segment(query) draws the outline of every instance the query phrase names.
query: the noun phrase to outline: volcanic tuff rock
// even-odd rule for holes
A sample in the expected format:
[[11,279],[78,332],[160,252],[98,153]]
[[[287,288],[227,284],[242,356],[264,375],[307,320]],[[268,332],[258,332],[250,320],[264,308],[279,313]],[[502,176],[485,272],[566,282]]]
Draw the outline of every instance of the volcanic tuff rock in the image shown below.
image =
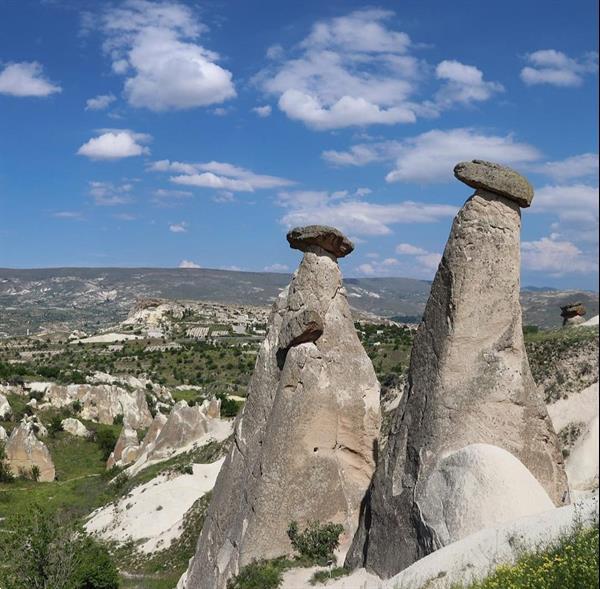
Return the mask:
[[[191,589],[223,589],[228,579],[254,559],[269,558],[292,552],[287,530],[291,521],[296,519],[301,527],[310,520],[343,523],[342,549],[346,549],[358,522],[358,512],[374,468],[374,455],[379,426],[379,386],[371,363],[356,334],[335,255],[318,245],[300,242],[304,257],[288,289],[282,292],[273,306],[267,335],[260,348],[244,409],[236,424],[233,444],[215,486],[213,497],[197,547],[197,552],[179,586]],[[327,229],[328,235],[338,235],[333,229]]]
[[9,419],[12,415],[12,410],[8,401],[6,397],[0,392],[0,420],[5,420]]
[[65,418],[61,423],[63,430],[72,435],[78,437],[87,437],[90,435],[90,431],[77,419],[73,418]]
[[[455,460],[475,443],[495,446],[512,454],[537,480],[557,506],[568,500],[566,476],[557,438],[540,394],[532,378],[524,348],[519,297],[520,251],[520,210],[515,201],[493,192],[478,189],[457,215],[431,290],[423,320],[414,339],[408,375],[408,387],[396,411],[385,451],[381,455],[347,562],[350,566],[365,566],[383,577],[390,577],[429,553],[457,539],[465,533],[460,526],[454,532],[449,518],[456,505],[443,506],[435,485],[442,484],[445,474]],[[510,515],[491,501],[488,505],[467,496],[464,517],[466,522],[502,523]],[[480,460],[464,461],[462,479],[476,481],[485,474]],[[490,187],[502,183],[503,170],[500,176],[488,178]],[[513,501],[519,501],[523,498],[514,490]]]
[[7,432],[6,431],[3,426],[0,426],[0,442],[5,443],[8,438]]
[[132,463],[138,458],[140,451],[140,446],[137,433],[125,420],[123,427],[115,445],[114,451],[110,455],[107,461],[106,468],[108,470],[115,466],[124,466]]
[[82,406],[80,418],[105,424],[112,424],[119,414],[134,428],[145,428],[151,424],[152,418],[146,399],[146,390],[140,389],[131,391],[116,385],[89,385],[51,385],[46,389],[44,397],[44,404],[39,407],[42,409],[49,406],[59,408],[71,405],[78,400]]
[[53,481],[55,477],[55,470],[53,462],[48,449],[45,444],[36,437],[36,424],[32,421],[24,419],[12,432],[6,446],[6,455],[9,466],[15,476],[23,472],[29,475],[35,465],[39,468],[39,481]]
[[304,252],[309,251],[311,246],[318,246],[330,253],[337,258],[343,257],[351,253],[354,249],[354,245],[348,238],[335,228],[321,225],[312,225],[308,226],[295,228],[288,232],[287,237],[290,247]]

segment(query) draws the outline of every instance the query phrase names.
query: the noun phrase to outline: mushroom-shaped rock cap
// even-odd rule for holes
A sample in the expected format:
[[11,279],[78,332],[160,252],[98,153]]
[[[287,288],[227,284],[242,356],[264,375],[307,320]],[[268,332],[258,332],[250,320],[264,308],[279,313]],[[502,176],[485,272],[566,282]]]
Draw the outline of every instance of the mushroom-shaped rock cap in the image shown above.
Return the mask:
[[320,225],[312,225],[308,226],[295,228],[289,231],[287,235],[287,239],[291,248],[306,251],[309,246],[317,245],[332,254],[337,258],[343,257],[349,254],[353,251],[354,247],[353,243],[344,235],[338,230],[332,227]]
[[526,178],[510,168],[494,163],[481,160],[474,160],[470,162],[461,162],[454,167],[454,174],[457,179],[474,188],[487,190],[503,196],[517,202],[521,207],[525,208],[530,206],[534,195],[533,188]]

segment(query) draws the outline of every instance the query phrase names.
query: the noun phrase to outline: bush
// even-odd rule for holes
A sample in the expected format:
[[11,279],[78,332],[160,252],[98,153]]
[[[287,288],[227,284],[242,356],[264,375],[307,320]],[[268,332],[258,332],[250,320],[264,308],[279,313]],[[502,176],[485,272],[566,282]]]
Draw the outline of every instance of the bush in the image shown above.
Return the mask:
[[55,437],[57,433],[63,431],[62,420],[59,415],[52,416],[49,426],[49,433],[51,437]]
[[238,414],[240,410],[243,405],[243,403],[231,399],[226,395],[222,393],[218,393],[216,396],[221,402],[220,412],[222,417],[234,417]]
[[77,552],[76,565],[72,577],[72,589],[118,589],[119,585],[119,576],[118,571],[106,547],[97,541],[89,537],[85,537],[80,539]]
[[321,525],[318,521],[310,522],[303,532],[299,532],[298,523],[292,520],[287,532],[293,547],[298,552],[300,556],[315,564],[324,565],[329,561],[334,559],[334,551],[339,545],[339,537],[343,530],[343,526],[339,524],[328,523]]
[[117,441],[118,437],[116,433],[112,428],[108,427],[99,427],[96,431],[95,438],[103,454],[103,460],[107,460],[110,455],[114,449]]
[[37,465],[33,465],[31,469],[31,480],[35,482],[38,482],[41,474],[39,467]]
[[229,580],[227,584],[227,589],[277,589],[280,585],[282,581],[282,575],[285,570],[290,567],[291,562],[283,558],[278,558],[280,559],[255,561],[248,565],[242,568],[238,575],[234,578]]
[[76,414],[80,413],[83,407],[83,406],[80,400],[74,400],[71,405],[72,411]]
[[321,570],[314,573],[310,580],[310,585],[315,585],[321,583],[325,583],[332,579],[336,579],[350,574],[350,570],[343,567],[336,567],[330,570]]
[[124,415],[122,414],[117,414],[113,419],[113,425],[123,425],[124,417]]

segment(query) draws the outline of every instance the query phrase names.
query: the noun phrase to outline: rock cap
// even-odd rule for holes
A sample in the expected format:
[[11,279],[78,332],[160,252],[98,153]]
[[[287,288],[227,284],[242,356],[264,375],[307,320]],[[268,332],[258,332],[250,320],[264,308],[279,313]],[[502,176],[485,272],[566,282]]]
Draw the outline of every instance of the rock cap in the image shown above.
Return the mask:
[[324,249],[338,258],[343,257],[351,253],[354,249],[354,245],[348,238],[335,228],[329,226],[319,225],[310,225],[308,226],[294,228],[287,233],[287,238],[291,248],[303,251],[307,251],[308,247],[316,245]]
[[457,179],[474,188],[488,190],[517,202],[519,206],[525,208],[530,206],[534,195],[533,188],[526,178],[511,168],[491,162],[480,160],[473,160],[469,162],[459,162],[454,169],[454,174]]
[[561,316],[566,317],[582,316],[586,314],[586,309],[582,302],[576,302],[575,303],[571,303],[561,307]]

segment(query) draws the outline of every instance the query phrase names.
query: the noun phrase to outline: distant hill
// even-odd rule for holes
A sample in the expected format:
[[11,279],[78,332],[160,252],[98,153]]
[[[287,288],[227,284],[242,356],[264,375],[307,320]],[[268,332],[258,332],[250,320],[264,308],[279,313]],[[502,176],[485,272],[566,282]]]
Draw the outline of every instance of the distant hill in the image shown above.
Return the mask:
[[[82,328],[89,331],[99,329],[123,320],[137,297],[159,297],[171,299],[203,300],[231,304],[269,306],[281,290],[289,283],[291,276],[287,274],[200,269],[126,268],[54,268],[50,269],[0,269],[0,336],[30,333],[36,333],[40,328],[68,330]],[[347,278],[345,283],[350,303],[355,310],[383,316],[419,317],[423,310],[430,290],[430,282],[407,278]],[[559,291],[552,289],[530,289],[522,292],[525,323],[548,327],[560,325],[560,305],[577,300],[583,302],[588,309],[588,317],[598,314],[598,294],[593,292]]]

